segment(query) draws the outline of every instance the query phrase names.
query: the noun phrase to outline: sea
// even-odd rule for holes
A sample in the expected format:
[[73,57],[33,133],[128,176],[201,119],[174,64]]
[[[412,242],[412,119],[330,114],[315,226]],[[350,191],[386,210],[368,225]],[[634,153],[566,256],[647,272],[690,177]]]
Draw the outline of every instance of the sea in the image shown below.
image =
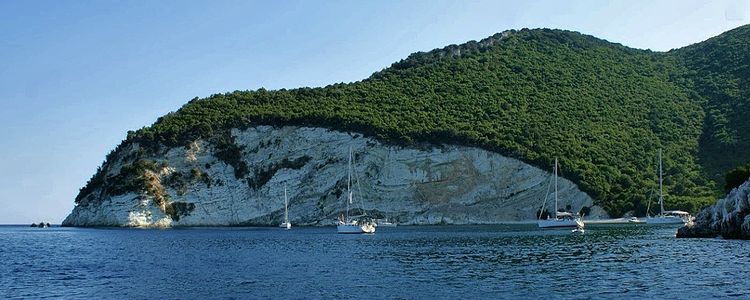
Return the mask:
[[714,239],[675,239],[676,227],[640,224],[588,225],[584,234],[572,233],[570,229],[543,230],[530,223],[509,225],[456,226],[416,226],[380,227],[375,234],[339,235],[334,227],[252,228],[244,227],[151,229],[117,228],[31,228],[27,226],[0,226],[0,299],[62,298],[67,299],[480,299],[649,299],[667,299],[750,298],[750,241]]

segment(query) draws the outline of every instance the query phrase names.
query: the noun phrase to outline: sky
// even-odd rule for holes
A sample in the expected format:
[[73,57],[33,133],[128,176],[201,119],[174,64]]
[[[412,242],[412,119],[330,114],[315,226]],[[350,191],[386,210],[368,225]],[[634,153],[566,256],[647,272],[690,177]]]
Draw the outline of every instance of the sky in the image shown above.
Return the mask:
[[271,89],[324,86],[335,83],[361,80],[412,53],[483,38],[508,29],[535,28],[556,28],[577,31],[635,48],[665,51],[698,42],[750,22],[750,0],[698,1],[464,1],[420,0],[400,1],[194,1],[190,0],[140,1],[26,1],[0,0],[0,224],[28,224],[41,221],[59,224],[72,210],[76,194],[102,163],[105,156],[125,138],[126,132],[150,125],[160,116],[177,109],[192,98],[239,90]]

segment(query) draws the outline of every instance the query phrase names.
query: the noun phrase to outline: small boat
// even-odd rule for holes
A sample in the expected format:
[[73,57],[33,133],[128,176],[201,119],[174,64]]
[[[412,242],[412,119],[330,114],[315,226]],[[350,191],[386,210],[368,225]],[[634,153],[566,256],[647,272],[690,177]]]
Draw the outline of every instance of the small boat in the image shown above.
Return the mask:
[[285,211],[284,216],[284,222],[279,225],[279,227],[287,229],[289,229],[291,228],[291,224],[288,219],[288,203],[286,186],[285,184],[284,189],[284,207]]
[[389,222],[387,218],[386,218],[382,220],[379,220],[376,224],[377,227],[395,227],[398,225],[395,223]]
[[[538,220],[538,228],[557,228],[574,227],[583,229],[584,225],[583,221],[581,217],[568,212],[562,212],[558,211],[558,188],[557,184],[558,168],[558,161],[555,157],[555,163],[553,171],[554,173],[554,183],[555,189],[554,193],[555,205],[555,213],[554,217],[549,217],[545,220]],[[542,210],[544,210],[544,203],[542,206]],[[544,202],[546,204],[546,196]]]
[[[351,186],[352,172],[352,151],[350,146],[349,150],[348,171],[347,192],[346,211],[346,215],[339,218],[337,225],[337,233],[342,234],[350,234],[373,233],[375,232],[376,224],[368,220],[357,220],[349,216],[349,210],[350,206],[353,202],[353,194]],[[362,217],[361,215],[356,217]]]
[[664,210],[663,184],[662,159],[662,152],[659,148],[659,195],[660,213],[653,217],[647,215],[646,224],[687,224],[691,219],[691,215],[687,212],[675,210],[669,211]]
[[634,216],[628,219],[628,223],[643,223],[645,222],[641,220]]

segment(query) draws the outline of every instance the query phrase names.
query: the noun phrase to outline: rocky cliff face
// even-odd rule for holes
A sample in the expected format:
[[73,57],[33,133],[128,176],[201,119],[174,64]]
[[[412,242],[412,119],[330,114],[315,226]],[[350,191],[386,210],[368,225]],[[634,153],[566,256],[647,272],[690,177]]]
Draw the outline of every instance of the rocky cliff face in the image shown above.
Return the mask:
[[[550,172],[495,153],[475,148],[455,146],[426,146],[422,148],[407,148],[382,144],[376,140],[359,135],[319,128],[259,126],[243,130],[234,129],[226,137],[194,141],[189,147],[165,149],[154,155],[147,155],[140,145],[133,144],[118,152],[103,172],[103,183],[81,197],[73,211],[62,223],[68,226],[190,226],[277,225],[283,217],[283,188],[287,186],[289,198],[289,218],[294,225],[331,225],[345,209],[349,147],[354,152],[353,177],[354,200],[352,214],[366,213],[374,217],[387,217],[402,224],[452,224],[493,223],[508,221],[533,220],[549,188]],[[592,204],[592,199],[568,180],[559,178],[560,207],[578,211],[582,206],[591,207],[591,217],[606,216],[606,212]]]
[[726,198],[719,200],[716,204],[701,211],[696,217],[695,222],[679,229],[676,237],[715,237],[719,236],[730,239],[750,239],[750,179],[730,192]]

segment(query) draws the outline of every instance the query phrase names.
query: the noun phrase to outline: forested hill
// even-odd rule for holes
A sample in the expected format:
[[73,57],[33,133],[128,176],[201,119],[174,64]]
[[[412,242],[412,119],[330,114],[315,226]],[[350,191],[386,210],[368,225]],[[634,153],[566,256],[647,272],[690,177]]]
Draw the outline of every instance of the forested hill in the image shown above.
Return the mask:
[[[478,42],[473,41],[423,53],[415,53],[362,81],[316,88],[269,91],[238,91],[192,100],[177,111],[160,118],[151,126],[130,133],[122,145],[138,142],[155,150],[163,146],[182,146],[196,139],[218,136],[230,128],[266,124],[310,125],[364,133],[387,142],[408,145],[417,143],[456,144],[476,146],[515,157],[548,170],[554,157],[559,157],[564,176],[575,182],[614,216],[633,209],[643,214],[650,193],[656,185],[656,160],[658,148],[664,148],[666,207],[692,210],[715,200],[724,171],[747,160],[747,154],[727,156],[723,151],[747,150],[748,136],[747,123],[735,106],[748,107],[747,72],[749,30],[746,26],[700,44],[665,53],[634,49],[570,31],[542,29],[503,32]],[[99,171],[81,193],[104,180]]]
[[688,77],[694,84],[693,89],[703,98],[705,115],[703,134],[699,141],[699,160],[711,177],[723,182],[723,176],[728,170],[750,161],[750,25],[746,25],[700,43],[672,51],[671,54],[679,58],[690,70]]

